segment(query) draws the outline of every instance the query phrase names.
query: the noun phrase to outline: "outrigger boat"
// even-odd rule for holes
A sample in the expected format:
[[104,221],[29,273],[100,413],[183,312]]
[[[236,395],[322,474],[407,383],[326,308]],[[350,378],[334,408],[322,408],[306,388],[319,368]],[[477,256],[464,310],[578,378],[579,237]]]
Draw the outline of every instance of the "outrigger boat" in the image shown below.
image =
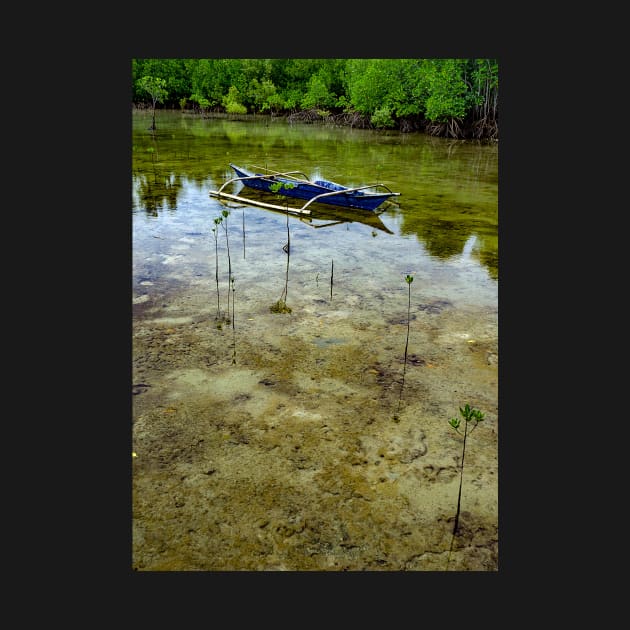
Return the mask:
[[[286,211],[285,207],[265,202],[250,202],[247,198],[223,192],[228,185],[238,182],[249,188],[306,201],[301,207],[292,209],[296,213],[309,214],[311,204],[316,203],[338,206],[345,208],[354,208],[373,212],[385,201],[401,194],[393,191],[383,184],[374,184],[355,187],[348,187],[323,179],[311,181],[304,173],[297,171],[279,172],[256,166],[252,167],[263,172],[253,172],[230,163],[230,167],[235,171],[236,176],[228,180],[216,191],[209,191],[211,196],[228,199],[274,209]],[[385,192],[376,192],[382,188]]]

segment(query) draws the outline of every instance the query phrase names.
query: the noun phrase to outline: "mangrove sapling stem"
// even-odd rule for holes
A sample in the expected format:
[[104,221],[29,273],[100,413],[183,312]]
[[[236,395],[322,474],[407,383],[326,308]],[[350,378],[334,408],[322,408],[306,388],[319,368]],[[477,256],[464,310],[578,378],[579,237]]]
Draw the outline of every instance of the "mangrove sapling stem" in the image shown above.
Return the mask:
[[215,226],[212,230],[214,236],[215,244],[215,277],[216,281],[217,301],[217,314],[216,318],[218,321],[221,317],[220,312],[220,300],[219,283],[218,260],[218,226],[221,222],[223,218],[215,218],[214,220]]
[[228,260],[228,294],[227,317],[228,323],[230,320],[230,283],[232,275],[231,266],[231,262],[229,245],[228,226],[227,219],[230,213],[226,210],[222,211],[223,218],[225,218],[224,226],[226,238],[226,244]]
[[245,219],[244,208],[242,211],[242,224],[243,244],[243,259],[245,259]]
[[232,298],[232,325],[233,331],[235,328],[235,281],[234,277],[231,278]]
[[334,265],[334,260],[331,260],[331,267],[330,286],[330,298],[332,302],[333,294],[333,285]]
[[288,203],[286,209],[287,233],[287,243],[283,246],[283,250],[287,256],[287,261],[285,275],[285,282],[283,290],[280,298],[278,302],[279,305],[283,304],[286,305],[286,301],[288,296],[288,278],[289,274],[290,246],[290,235],[289,220]]
[[408,305],[407,328],[406,341],[404,355],[403,382],[404,380],[404,376],[406,372],[407,357],[409,336],[410,326],[410,306],[411,288],[411,284],[413,281],[413,276],[407,275],[405,279],[408,285]]
[[460,478],[457,504],[456,513],[453,530],[453,535],[457,534],[457,530],[459,523],[459,519],[461,504],[461,496],[463,480],[463,471],[464,467],[465,451],[467,435],[467,430],[468,422],[465,423],[464,432],[462,454],[460,470]]
[[[404,353],[403,370],[403,374],[402,378],[400,391],[398,405],[397,414],[399,413],[402,399],[402,395],[405,381],[407,360],[408,346],[410,327],[410,306],[411,288],[411,284],[413,281],[413,276],[406,275],[405,280],[408,285],[408,309],[407,322],[406,341]],[[393,419],[398,420],[398,414]]]
[[234,277],[231,278],[232,294],[233,294],[232,299],[232,319],[233,341],[233,345],[232,364],[236,364],[236,348],[235,325],[235,282]]
[[288,282],[289,272],[290,250],[291,252],[290,236],[289,213],[288,203],[287,201],[286,212],[287,240],[286,248],[287,260],[285,279],[284,301],[286,302],[288,295]]
[[281,296],[277,302],[270,307],[270,310],[275,313],[290,313],[292,310],[286,303],[288,292],[289,262],[290,264],[290,251],[291,249],[290,238],[289,215],[288,202],[286,208],[287,232],[287,243],[283,246],[283,250],[287,255],[287,260],[285,276],[285,284]]
[[[289,207],[288,201],[285,201],[287,233],[287,243],[283,246],[283,250],[287,253],[287,261],[285,277],[285,285],[280,299],[270,307],[271,312],[284,313],[290,313],[292,310],[286,303],[288,292],[288,279],[289,273],[290,251],[291,247],[290,242]],[[293,184],[277,182],[271,185],[271,191],[277,193],[282,187],[293,188]]]
[[[454,538],[458,530],[461,502],[466,444],[468,433],[468,422],[474,422],[470,434],[484,418],[484,414],[479,410],[473,408],[467,403],[464,408],[459,408],[460,414],[465,421],[464,427],[460,473],[460,477],[456,513],[451,538],[451,543],[447,560],[447,568],[450,561],[453,545]],[[457,418],[451,418],[448,423],[455,431],[461,435],[459,428],[461,425],[461,419]]]

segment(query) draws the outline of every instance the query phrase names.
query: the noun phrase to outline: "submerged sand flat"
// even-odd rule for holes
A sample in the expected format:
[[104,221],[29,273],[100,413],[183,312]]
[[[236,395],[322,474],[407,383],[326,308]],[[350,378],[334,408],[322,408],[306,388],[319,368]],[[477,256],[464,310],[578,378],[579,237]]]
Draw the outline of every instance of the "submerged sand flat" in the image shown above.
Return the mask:
[[[234,329],[228,322],[219,323],[212,282],[204,278],[166,296],[146,283],[134,293],[133,344],[133,569],[143,571],[225,571],[456,570],[491,571],[498,570],[498,308],[452,297],[414,282],[407,362],[403,363],[407,326],[407,290],[378,290],[378,281],[367,277],[359,290],[341,277],[332,299],[324,276],[296,269],[287,300],[292,313],[273,313],[268,309],[281,293],[258,279],[237,285]],[[449,558],[458,494],[462,439],[447,423],[467,403],[485,412],[485,418],[467,440],[459,531]]]

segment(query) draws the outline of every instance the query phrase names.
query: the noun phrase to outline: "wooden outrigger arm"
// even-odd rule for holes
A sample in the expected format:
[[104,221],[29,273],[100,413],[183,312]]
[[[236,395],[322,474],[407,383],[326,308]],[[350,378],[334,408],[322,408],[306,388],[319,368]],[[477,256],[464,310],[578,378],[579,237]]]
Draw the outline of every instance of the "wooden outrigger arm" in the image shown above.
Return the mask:
[[397,196],[401,193],[396,193],[391,191],[388,187],[383,184],[376,184],[374,185],[368,185],[359,187],[351,188],[344,189],[340,191],[332,191],[324,193],[317,195],[309,200],[302,208],[302,210],[306,209],[311,203],[315,202],[324,197],[335,195],[342,195],[346,193],[382,186],[387,189],[390,194]]

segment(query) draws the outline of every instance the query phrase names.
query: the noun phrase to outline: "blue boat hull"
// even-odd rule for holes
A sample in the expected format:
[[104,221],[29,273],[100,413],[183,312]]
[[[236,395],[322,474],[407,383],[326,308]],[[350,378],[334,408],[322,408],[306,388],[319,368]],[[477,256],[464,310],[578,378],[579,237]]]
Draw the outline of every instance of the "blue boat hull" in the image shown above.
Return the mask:
[[345,187],[325,180],[317,180],[313,182],[297,181],[277,175],[270,175],[249,172],[230,163],[231,168],[235,171],[237,177],[246,178],[241,180],[244,185],[250,188],[307,201],[312,199],[316,196],[338,190],[339,194],[328,195],[317,200],[320,203],[344,207],[355,208],[373,211],[386,200],[399,193],[369,193],[361,190],[357,191],[345,192]]

